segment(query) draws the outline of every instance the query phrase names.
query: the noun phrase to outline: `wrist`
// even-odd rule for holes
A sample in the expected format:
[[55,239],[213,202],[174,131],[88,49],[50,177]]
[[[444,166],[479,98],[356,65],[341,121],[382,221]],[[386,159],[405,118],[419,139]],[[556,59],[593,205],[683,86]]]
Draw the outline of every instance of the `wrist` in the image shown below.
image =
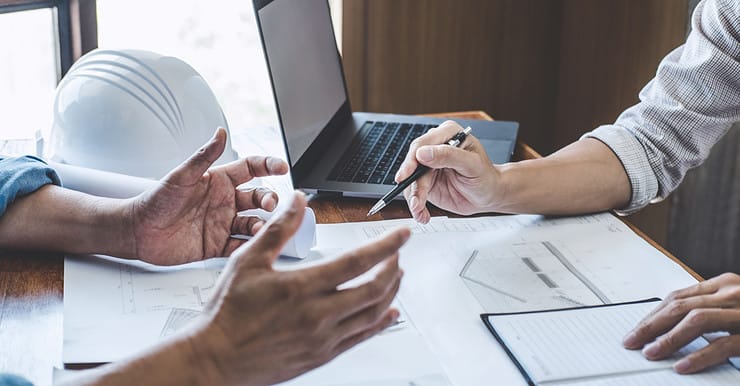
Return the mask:
[[199,324],[193,328],[191,333],[183,338],[183,343],[186,347],[185,349],[188,353],[188,359],[192,367],[197,367],[198,371],[196,375],[197,384],[202,385],[224,385],[228,384],[226,378],[221,370],[217,359],[231,348],[224,344],[229,338],[218,331],[212,319],[203,319],[198,322]]
[[87,249],[94,253],[99,253],[124,258],[136,258],[136,242],[133,230],[133,213],[134,203],[133,199],[113,199],[96,197],[90,200],[90,210],[92,218],[89,223],[90,227],[90,234],[86,237],[92,244]]
[[218,384],[205,376],[200,359],[192,349],[187,337],[180,336],[158,346],[147,352],[133,358],[116,362],[91,370],[83,372],[80,376],[73,379],[75,385],[88,386],[104,385],[109,386],[140,384],[149,384],[165,386],[170,385],[185,385],[196,386]]
[[488,192],[487,203],[485,206],[486,212],[506,212],[507,200],[510,194],[512,175],[512,168],[513,162],[501,165],[492,165],[491,174],[492,174],[491,185],[486,191]]

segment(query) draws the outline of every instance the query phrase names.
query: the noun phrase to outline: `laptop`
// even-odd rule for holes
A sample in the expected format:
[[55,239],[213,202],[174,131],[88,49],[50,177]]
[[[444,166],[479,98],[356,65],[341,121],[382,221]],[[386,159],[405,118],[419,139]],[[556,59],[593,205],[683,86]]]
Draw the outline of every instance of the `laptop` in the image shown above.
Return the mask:
[[[329,7],[327,0],[253,0],[257,22],[270,76],[281,129],[290,167],[294,188],[310,193],[339,193],[346,196],[363,197],[380,197],[389,191],[395,183],[394,176],[405,156],[412,140],[446,120],[442,119],[406,115],[352,112],[349,102],[341,59],[337,47]],[[494,163],[508,162],[514,150],[519,123],[498,121],[458,120],[463,127],[470,126]]]

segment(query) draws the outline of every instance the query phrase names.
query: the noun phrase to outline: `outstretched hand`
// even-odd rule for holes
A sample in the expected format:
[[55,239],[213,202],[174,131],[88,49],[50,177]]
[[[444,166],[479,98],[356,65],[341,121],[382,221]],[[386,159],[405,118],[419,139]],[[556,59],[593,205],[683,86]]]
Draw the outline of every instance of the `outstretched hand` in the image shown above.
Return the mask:
[[[285,243],[296,233],[305,212],[306,198],[297,192],[285,212],[273,218],[250,243],[236,250],[220,277],[216,291],[204,312],[204,320],[191,336],[191,345],[196,353],[196,362],[210,379],[203,384],[217,384],[268,385],[287,380],[327,362],[341,353],[390,326],[400,314],[390,305],[399,288],[402,275],[398,262],[398,250],[410,237],[409,229],[400,229],[325,264],[299,270],[279,271],[272,267]],[[343,284],[377,267],[379,268],[373,278],[356,287],[342,288]]]
[[285,174],[289,170],[286,162],[274,157],[251,156],[222,166],[210,167],[222,155],[226,144],[226,130],[220,127],[212,139],[187,160],[162,179],[156,188],[144,193],[132,201],[131,218],[135,248],[133,256],[150,263],[161,265],[175,265],[217,256],[228,256],[245,241],[229,237],[233,234],[254,235],[265,222],[257,217],[237,215],[241,211],[251,209],[264,209],[271,212],[277,205],[278,196],[268,189],[260,188],[242,191],[235,188],[256,177]]

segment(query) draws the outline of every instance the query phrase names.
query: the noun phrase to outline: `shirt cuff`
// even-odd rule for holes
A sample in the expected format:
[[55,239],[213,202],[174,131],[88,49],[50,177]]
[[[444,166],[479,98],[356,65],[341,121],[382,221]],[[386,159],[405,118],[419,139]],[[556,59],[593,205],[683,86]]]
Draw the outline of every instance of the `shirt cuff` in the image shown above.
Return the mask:
[[657,178],[648,160],[645,150],[641,144],[631,132],[623,127],[615,125],[603,125],[586,134],[581,138],[594,138],[606,144],[616,155],[625,169],[631,185],[631,199],[627,207],[616,209],[617,214],[624,215],[633,213],[653,202],[661,201],[657,197],[659,187]]
[[40,159],[32,156],[25,156],[12,158],[0,159],[0,217],[4,214],[10,204],[12,204],[16,199],[30,194],[42,187],[48,184],[60,185],[60,179],[55,171]]

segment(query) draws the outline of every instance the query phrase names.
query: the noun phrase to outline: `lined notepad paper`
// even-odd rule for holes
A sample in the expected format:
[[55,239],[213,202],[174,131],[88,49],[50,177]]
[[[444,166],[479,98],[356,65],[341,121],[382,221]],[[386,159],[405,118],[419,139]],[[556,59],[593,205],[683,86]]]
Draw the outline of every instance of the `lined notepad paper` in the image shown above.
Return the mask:
[[740,385],[740,372],[728,364],[697,375],[679,375],[672,370],[672,365],[682,357],[707,345],[707,341],[701,338],[695,340],[668,359],[657,361],[646,360],[639,350],[627,350],[622,347],[622,339],[635,325],[657,305],[657,301],[558,311],[493,315],[488,316],[488,322],[535,384],[578,385],[621,385],[625,384],[648,385]]

